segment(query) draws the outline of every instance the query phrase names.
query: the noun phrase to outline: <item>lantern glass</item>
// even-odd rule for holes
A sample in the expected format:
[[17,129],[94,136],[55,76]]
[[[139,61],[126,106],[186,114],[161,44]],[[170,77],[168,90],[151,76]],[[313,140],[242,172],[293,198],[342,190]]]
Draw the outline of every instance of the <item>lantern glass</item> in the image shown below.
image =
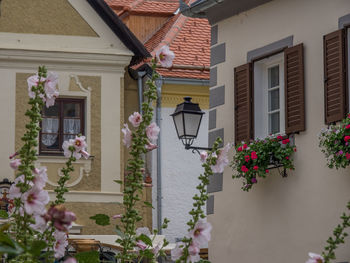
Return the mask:
[[181,113],[178,114],[173,116],[174,121],[178,136],[180,138],[184,136],[184,127],[183,114]]
[[184,115],[185,130],[185,134],[186,138],[193,137],[191,138],[196,138],[198,134],[199,126],[200,128],[200,123],[202,118],[202,114],[193,113],[189,113],[185,112]]

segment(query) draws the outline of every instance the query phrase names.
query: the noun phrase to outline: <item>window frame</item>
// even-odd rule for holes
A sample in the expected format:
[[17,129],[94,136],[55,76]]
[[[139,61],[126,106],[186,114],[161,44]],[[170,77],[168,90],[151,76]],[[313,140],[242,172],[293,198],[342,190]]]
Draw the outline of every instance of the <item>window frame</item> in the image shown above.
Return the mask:
[[[80,120],[81,134],[85,136],[85,119],[86,115],[85,110],[85,105],[86,103],[84,98],[74,98],[66,97],[68,98],[63,97],[65,98],[57,98],[55,102],[60,104],[59,109],[59,126],[58,130],[59,144],[59,149],[57,152],[56,150],[48,151],[42,150],[42,122],[40,122],[39,143],[38,145],[39,149],[39,155],[44,156],[62,156],[63,154],[62,146],[63,142],[64,134],[63,130],[64,114],[64,109],[63,105],[65,104],[74,103],[79,103],[80,105]],[[42,117],[42,112],[41,115]]]
[[[285,64],[284,57],[284,50],[280,50],[276,52],[253,60],[253,86],[254,128],[254,138],[256,139],[260,138],[261,139],[271,135],[274,136],[280,134],[285,134],[285,97],[284,68]],[[269,108],[268,95],[269,91],[268,86],[268,69],[278,65],[279,67],[279,101],[280,123],[279,127],[280,131],[274,134],[270,134],[269,129]]]

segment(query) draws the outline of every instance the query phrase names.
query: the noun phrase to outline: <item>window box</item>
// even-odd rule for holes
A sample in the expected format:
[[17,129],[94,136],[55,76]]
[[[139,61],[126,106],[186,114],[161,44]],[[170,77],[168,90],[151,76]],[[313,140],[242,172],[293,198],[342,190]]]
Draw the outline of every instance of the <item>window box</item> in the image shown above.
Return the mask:
[[232,177],[235,178],[243,178],[243,183],[242,190],[249,191],[252,187],[252,186],[258,182],[258,178],[266,178],[271,169],[277,168],[278,169],[282,168],[283,170],[282,176],[286,176],[285,169],[294,169],[293,161],[291,157],[296,150],[295,146],[291,145],[289,137],[276,136],[278,137],[270,137],[260,140],[258,139],[247,144],[243,142],[236,146],[236,153],[231,164],[231,166],[235,172]]

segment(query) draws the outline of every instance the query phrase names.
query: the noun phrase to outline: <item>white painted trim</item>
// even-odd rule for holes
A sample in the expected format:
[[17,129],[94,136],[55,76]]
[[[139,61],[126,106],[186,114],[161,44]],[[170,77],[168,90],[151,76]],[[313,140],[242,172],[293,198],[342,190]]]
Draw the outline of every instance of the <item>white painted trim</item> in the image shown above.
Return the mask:
[[64,52],[42,51],[7,49],[0,49],[0,68],[22,68],[26,69],[37,70],[37,65],[44,64],[51,70],[62,70],[77,71],[108,72],[124,73],[124,67],[129,64],[131,57],[124,55],[116,55],[96,54],[80,52]]
[[280,83],[279,87],[280,93],[280,130],[279,134],[284,134],[285,130],[285,120],[284,85],[284,53],[282,52],[278,54],[255,62],[254,65],[254,116],[255,138],[264,138],[269,135],[268,128],[268,68],[279,65],[279,71]]
[[[65,193],[66,202],[79,202],[100,203],[122,203],[123,201],[123,194],[121,193],[104,192],[82,191],[70,191],[67,193]],[[54,200],[56,195],[56,193],[52,190],[47,191],[49,192],[50,200]]]

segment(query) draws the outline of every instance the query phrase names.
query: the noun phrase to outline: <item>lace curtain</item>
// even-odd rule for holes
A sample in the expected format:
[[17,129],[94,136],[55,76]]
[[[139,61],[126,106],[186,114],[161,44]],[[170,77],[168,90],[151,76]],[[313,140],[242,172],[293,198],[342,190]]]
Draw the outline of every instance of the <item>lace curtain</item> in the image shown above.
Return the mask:
[[64,119],[64,133],[68,133],[73,135],[64,135],[64,141],[67,140],[74,138],[75,138],[75,135],[80,133],[80,119]]
[[[42,132],[45,133],[56,133],[58,132],[59,124],[59,120],[56,118],[44,118],[42,121]],[[52,146],[56,141],[58,135],[56,134],[43,134],[42,137],[42,143],[46,146]]]

